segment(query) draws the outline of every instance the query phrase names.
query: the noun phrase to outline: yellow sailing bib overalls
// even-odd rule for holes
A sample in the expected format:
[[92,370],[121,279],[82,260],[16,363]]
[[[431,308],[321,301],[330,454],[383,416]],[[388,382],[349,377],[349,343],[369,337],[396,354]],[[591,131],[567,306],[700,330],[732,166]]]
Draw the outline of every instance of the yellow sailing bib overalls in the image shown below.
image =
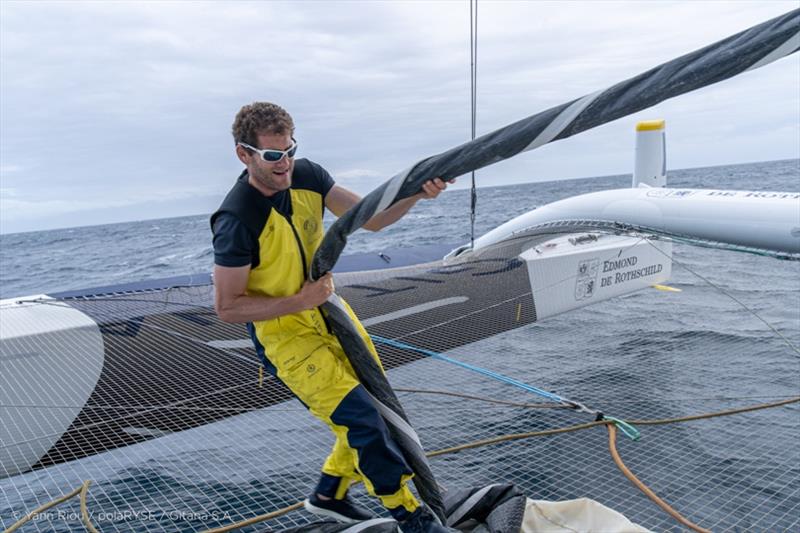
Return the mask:
[[[344,497],[350,484],[362,480],[370,494],[377,495],[388,509],[402,507],[411,513],[419,504],[406,485],[412,474],[371,399],[359,382],[338,340],[330,331],[321,310],[314,308],[268,320],[248,323],[248,330],[267,369],[285,384],[312,413],[331,428],[336,438],[333,448],[322,467],[323,477],[318,490],[340,499]],[[302,187],[313,169],[306,159],[298,159],[295,163],[292,186],[287,192],[290,196],[290,213],[281,212],[273,202],[247,183],[247,175],[243,174],[211,220],[224,211],[236,215],[258,238],[258,261],[249,273],[247,294],[281,298],[298,293],[305,280],[313,256],[323,237],[322,221],[324,206],[321,191]],[[344,302],[362,337],[380,365],[377,353],[369,336],[349,306]]]

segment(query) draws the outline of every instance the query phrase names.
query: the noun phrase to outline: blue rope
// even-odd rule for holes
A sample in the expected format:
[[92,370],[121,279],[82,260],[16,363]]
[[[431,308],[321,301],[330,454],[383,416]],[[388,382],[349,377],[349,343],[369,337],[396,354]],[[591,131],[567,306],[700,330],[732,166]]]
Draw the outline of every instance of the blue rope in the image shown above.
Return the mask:
[[572,403],[555,394],[532,386],[520,381],[487,369],[456,360],[437,352],[432,351],[383,337],[372,335],[371,337],[374,341],[399,348],[414,351],[467,369],[517,387],[556,402],[569,404]]
[[373,341],[390,346],[412,351],[443,361],[453,364],[477,373],[514,386],[542,397],[597,416],[597,420],[605,419],[613,423],[627,436],[633,440],[638,440],[640,433],[635,427],[620,419],[603,415],[598,411],[590,409],[580,403],[565,399],[553,393],[538,388],[496,372],[451,358],[440,353],[429,350],[394,340],[372,335]]

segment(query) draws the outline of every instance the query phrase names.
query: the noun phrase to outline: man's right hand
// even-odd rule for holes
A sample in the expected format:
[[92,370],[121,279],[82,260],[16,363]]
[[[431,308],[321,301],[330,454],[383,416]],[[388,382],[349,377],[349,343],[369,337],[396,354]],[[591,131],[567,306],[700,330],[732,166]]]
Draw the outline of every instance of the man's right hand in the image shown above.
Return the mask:
[[297,298],[301,303],[303,309],[310,309],[319,306],[324,303],[335,290],[333,280],[332,273],[328,272],[316,281],[306,281],[301,289],[297,294]]

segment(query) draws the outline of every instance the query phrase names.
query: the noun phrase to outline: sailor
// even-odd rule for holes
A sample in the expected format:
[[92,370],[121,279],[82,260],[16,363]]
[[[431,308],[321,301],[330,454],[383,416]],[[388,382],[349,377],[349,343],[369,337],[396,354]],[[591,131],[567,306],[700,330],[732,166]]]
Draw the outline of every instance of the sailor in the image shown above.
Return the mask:
[[[330,272],[315,281],[308,280],[308,269],[323,236],[323,215],[325,207],[339,217],[360,200],[358,195],[337,184],[324,168],[308,159],[295,159],[298,148],[292,117],[281,106],[261,101],[243,107],[237,114],[232,129],[236,154],[245,167],[218,210],[211,216],[215,262],[214,272],[215,308],[221,321],[245,324],[266,369],[284,383],[313,414],[328,425],[336,437],[333,448],[323,465],[319,484],[305,502],[306,510],[350,523],[374,517],[346,495],[353,482],[362,481],[369,493],[379,498],[404,531],[445,531],[425,506],[420,504],[408,487],[412,473],[366,390],[359,382],[339,342],[331,332],[320,307],[335,290]],[[427,181],[417,195],[397,202],[371,219],[362,227],[375,232],[399,220],[421,199],[435,199],[448,185],[439,178]],[[363,326],[347,307],[364,340],[380,365],[376,350]]]

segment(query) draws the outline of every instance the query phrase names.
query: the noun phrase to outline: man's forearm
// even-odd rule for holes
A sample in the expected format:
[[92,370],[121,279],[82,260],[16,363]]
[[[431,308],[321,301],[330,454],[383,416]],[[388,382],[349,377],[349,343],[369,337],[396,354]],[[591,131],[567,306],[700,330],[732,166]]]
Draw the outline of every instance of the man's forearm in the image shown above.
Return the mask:
[[385,210],[375,215],[363,225],[363,228],[372,231],[377,231],[392,224],[404,216],[416,203],[421,197],[420,193],[404,199],[397,202]]
[[217,313],[222,321],[232,323],[241,323],[267,320],[294,313],[304,310],[306,308],[298,294],[285,297],[275,297],[240,295],[216,306]]

